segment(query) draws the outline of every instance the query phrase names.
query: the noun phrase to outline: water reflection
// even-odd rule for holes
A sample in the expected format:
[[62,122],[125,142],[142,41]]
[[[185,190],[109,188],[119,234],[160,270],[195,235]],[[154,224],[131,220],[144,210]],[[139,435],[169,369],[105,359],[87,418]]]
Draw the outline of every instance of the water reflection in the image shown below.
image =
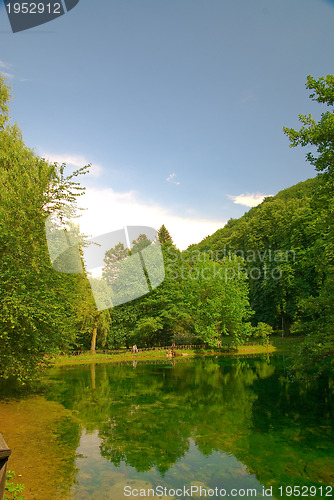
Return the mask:
[[48,399],[59,402],[67,408],[75,411],[85,430],[82,435],[79,450],[85,457],[77,460],[79,485],[74,490],[83,498],[124,498],[121,488],[131,480],[155,486],[162,483],[174,487],[195,482],[211,487],[256,487],[259,493],[262,485],[277,487],[281,485],[311,485],[332,484],[334,477],[332,402],[332,389],[327,379],[301,386],[284,378],[280,360],[240,359],[231,360],[216,358],[154,365],[143,364],[120,366],[103,364],[72,368],[54,369],[48,375],[49,389],[46,395]]
[[[255,475],[251,475],[246,466],[230,455],[224,453],[214,452],[209,456],[203,456],[196,445],[193,439],[190,439],[187,453],[179,460],[165,473],[161,475],[157,469],[153,467],[143,474],[124,462],[120,462],[118,466],[111,464],[106,458],[101,455],[100,450],[103,444],[98,432],[87,433],[83,432],[78,450],[81,456],[78,460],[79,471],[77,478],[78,485],[74,486],[72,490],[73,496],[79,495],[79,499],[108,499],[119,500],[124,498],[125,488],[148,491],[150,489],[159,492],[159,488],[171,492],[175,490],[187,490],[197,492],[216,488],[230,491],[234,488],[256,489],[259,493],[263,490]],[[175,498],[169,495],[159,498]]]

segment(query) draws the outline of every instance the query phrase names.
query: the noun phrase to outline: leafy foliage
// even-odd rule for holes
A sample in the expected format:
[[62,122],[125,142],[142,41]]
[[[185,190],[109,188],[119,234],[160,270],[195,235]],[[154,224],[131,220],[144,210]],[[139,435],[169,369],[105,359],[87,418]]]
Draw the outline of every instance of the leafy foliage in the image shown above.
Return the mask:
[[[332,110],[321,114],[321,118],[318,123],[311,115],[299,115],[299,119],[303,126],[298,132],[293,129],[285,127],[283,128],[284,132],[290,139],[290,147],[296,147],[297,145],[306,146],[315,146],[317,149],[318,157],[314,156],[311,152],[307,153],[306,158],[315,167],[318,172],[326,172],[333,177],[334,173],[334,112]],[[327,75],[326,77],[322,77],[317,80],[310,76],[307,77],[306,88],[314,92],[309,95],[311,99],[320,103],[326,104],[328,106],[334,106],[334,75]]]
[[16,484],[14,480],[15,475],[16,475],[14,471],[7,470],[5,489],[4,500],[24,500],[24,496],[20,495],[24,489],[24,485],[20,484]]
[[[43,365],[45,354],[67,349],[74,340],[76,333],[76,304],[80,301],[78,285],[84,276],[57,273],[52,269],[48,252],[45,235],[45,220],[50,213],[57,213],[64,225],[69,214],[72,215],[76,198],[83,190],[74,178],[87,171],[86,167],[64,177],[64,165],[51,164],[40,158],[24,144],[21,133],[17,126],[10,126],[7,113],[8,103],[4,100],[1,105],[2,119],[0,133],[0,190],[1,194],[0,217],[0,274],[1,278],[0,299],[0,376],[5,377],[13,376],[23,381],[31,376]],[[5,100],[8,94],[3,79],[0,79],[0,96]]]
[[304,323],[309,334],[301,347],[295,360],[295,365],[305,371],[309,370],[318,374],[328,368],[333,369],[334,339],[333,330],[334,276],[334,152],[334,75],[328,75],[317,80],[308,75],[306,87],[312,91],[310,98],[331,108],[331,110],[321,114],[321,119],[317,123],[311,115],[300,115],[299,119],[303,126],[299,131],[289,128],[283,128],[290,140],[290,146],[294,147],[298,145],[316,147],[318,156],[308,153],[306,157],[319,173],[320,183],[311,204],[314,214],[313,231],[314,229],[313,257],[318,283],[317,292],[308,297],[301,303],[302,309],[301,321],[298,328]]
[[324,369],[332,369],[331,357],[334,352],[333,330],[334,278],[334,129],[334,75],[328,75],[317,80],[309,76],[305,86],[312,91],[310,98],[333,109],[322,114],[318,122],[310,115],[299,115],[303,127],[298,131],[284,127],[284,132],[289,137],[291,148],[300,145],[315,148],[318,154],[308,153],[306,158],[318,170],[318,176],[284,190],[273,197],[266,198],[263,203],[252,209],[238,220],[231,219],[226,226],[196,245],[191,246],[191,250],[205,251],[212,260],[228,260],[238,255],[244,257],[246,271],[249,278],[250,303],[254,311],[253,324],[267,323],[276,329],[283,329],[285,334],[292,332],[307,334],[305,344],[301,346],[295,359],[295,367],[319,375]]
[[248,300],[248,290],[245,273],[238,271],[238,262],[225,264],[214,262],[206,258],[205,254],[199,254],[195,260],[190,260],[188,255],[179,251],[171,242],[168,241],[162,245],[166,275],[165,281],[149,294],[134,301],[114,308],[109,339],[110,346],[118,346],[124,342],[128,348],[132,342],[142,346],[167,345],[174,341],[180,344],[184,342],[191,343],[205,343],[211,346],[218,346],[224,335],[232,335],[235,340],[240,339],[244,332],[244,323],[251,313]]
[[[100,347],[129,347],[133,343],[144,346],[189,342],[217,346],[227,334],[237,342],[254,333],[267,339],[273,328],[284,330],[285,335],[293,331],[309,334],[295,361],[296,367],[303,365],[303,359],[317,374],[331,366],[329,359],[333,352],[334,254],[334,110],[326,111],[317,123],[310,115],[300,115],[302,129],[283,128],[293,148],[298,145],[316,148],[318,156],[308,152],[307,157],[319,173],[317,177],[291,187],[264,201],[237,220],[231,219],[226,226],[183,253],[176,248],[166,227],[160,227],[155,245],[161,244],[167,277],[162,284],[148,293],[146,283],[141,284],[145,292],[138,289],[137,299],[115,307],[111,310],[98,311],[90,287],[98,288],[102,282],[91,280],[90,285],[86,275],[57,273],[51,268],[45,236],[45,220],[50,214],[58,217],[59,227],[66,231],[77,209],[76,199],[84,191],[77,179],[88,171],[88,165],[66,176],[65,165],[50,164],[24,145],[20,130],[9,122],[9,89],[0,77],[0,274],[2,281],[0,292],[0,376],[26,380],[45,363],[45,355],[77,348],[95,349],[96,341]],[[139,235],[130,251],[120,244],[105,253],[103,273],[105,284],[116,288],[120,280],[119,296],[132,286],[133,265],[139,253],[152,243],[143,235]],[[306,87],[312,91],[310,98],[332,108],[334,104],[334,76],[330,75],[318,80],[308,76]],[[147,270],[142,268],[147,281]]]
[[169,243],[173,244],[172,238],[169,232],[166,228],[165,225],[162,225],[158,232],[158,238],[161,244]]
[[296,320],[299,309],[299,300],[317,291],[318,283],[311,254],[315,252],[312,246],[314,235],[313,229],[314,217],[311,206],[312,194],[318,183],[318,179],[311,179],[263,200],[262,204],[252,209],[238,220],[231,219],[226,226],[196,245],[190,246],[189,251],[204,251],[212,261],[233,262],[238,256],[244,259],[243,266],[248,277],[250,304],[255,313],[252,320],[255,325],[259,322],[265,322],[278,329],[283,325],[286,334],[289,334],[291,324]]

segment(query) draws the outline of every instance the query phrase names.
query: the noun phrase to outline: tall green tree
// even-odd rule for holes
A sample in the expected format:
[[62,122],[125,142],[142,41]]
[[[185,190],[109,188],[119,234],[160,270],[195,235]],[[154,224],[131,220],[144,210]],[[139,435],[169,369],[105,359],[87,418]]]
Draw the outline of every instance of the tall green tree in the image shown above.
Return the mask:
[[161,244],[169,243],[173,244],[173,241],[171,236],[164,224],[163,224],[158,231],[158,238]]
[[297,145],[306,146],[315,146],[318,154],[316,157],[311,151],[307,153],[306,158],[315,168],[319,172],[328,173],[332,178],[334,175],[334,113],[333,109],[334,105],[334,75],[327,75],[326,77],[322,77],[317,80],[310,76],[307,77],[306,88],[312,91],[310,95],[311,99],[333,108],[321,114],[321,118],[318,122],[310,115],[299,114],[299,119],[303,126],[298,132],[292,128],[283,127],[284,133],[290,138],[290,147],[296,147]]
[[326,105],[330,109],[321,114],[320,120],[316,121],[311,115],[299,115],[299,119],[302,124],[301,129],[297,131],[292,128],[284,127],[284,132],[290,140],[290,148],[299,145],[305,147],[316,148],[317,155],[311,151],[307,153],[306,158],[317,170],[320,181],[312,201],[312,207],[314,211],[314,258],[317,272],[318,282],[318,291],[302,301],[301,325],[309,331],[306,341],[299,350],[299,354],[296,358],[296,366],[304,372],[306,368],[317,375],[328,368],[333,369],[334,339],[333,328],[334,314],[333,310],[334,298],[334,75],[328,75],[317,80],[310,76],[307,77],[306,88],[311,90],[310,99]]
[[240,258],[233,261],[216,262],[208,259],[203,252],[196,262],[192,263],[184,274],[186,294],[188,298],[191,314],[193,318],[194,330],[203,343],[214,347],[220,345],[225,336],[231,336],[236,343],[243,339],[245,331],[245,324],[252,314],[249,306],[248,287],[246,274],[243,269],[243,263]]
[[24,144],[20,130],[16,125],[12,126],[9,120],[9,92],[4,80],[0,77],[0,275],[1,282],[0,293],[0,377],[13,376],[22,380],[28,378],[43,364],[45,354],[67,349],[74,340],[76,333],[75,305],[80,299],[77,286],[79,275],[57,273],[51,266],[45,235],[45,221],[50,214],[56,213],[65,220],[68,207],[74,205],[77,194],[82,192],[75,178],[86,169],[78,171],[69,176],[64,175],[64,166],[49,163],[38,156]]
[[162,247],[165,270],[165,279],[163,283],[146,295],[128,303],[118,306],[113,310],[110,334],[110,340],[118,345],[123,341],[128,347],[132,341],[140,346],[169,345],[174,341],[179,344],[186,343],[205,343],[213,346],[218,345],[224,335],[231,335],[237,340],[243,335],[245,321],[250,314],[246,276],[244,272],[238,268],[240,261],[231,263],[224,263],[213,262],[207,259],[204,253],[194,260],[185,253],[181,252],[168,240]]
[[[187,313],[185,308],[179,257],[180,253],[171,242],[166,242],[162,247],[166,277],[163,283],[145,295],[135,300],[118,306],[113,309],[110,336],[110,340],[117,345],[124,344],[128,347],[134,342],[140,346],[167,345],[172,342],[173,336],[185,326]],[[134,242],[133,251],[141,248],[141,244],[146,242],[140,238]]]
[[[98,310],[94,298],[90,284],[86,276],[82,276],[77,285],[78,299],[75,303],[75,310],[74,314],[76,323],[76,335],[71,346],[78,350],[91,350],[92,353],[95,353],[97,347],[104,348],[106,344],[108,331],[110,326],[112,310],[108,309]],[[91,279],[94,283],[95,289],[104,284],[100,279]]]

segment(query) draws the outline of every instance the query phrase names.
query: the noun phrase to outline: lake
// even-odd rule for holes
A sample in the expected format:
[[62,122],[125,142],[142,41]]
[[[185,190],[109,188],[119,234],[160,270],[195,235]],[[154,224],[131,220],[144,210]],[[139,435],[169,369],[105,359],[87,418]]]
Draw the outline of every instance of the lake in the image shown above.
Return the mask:
[[207,357],[161,363],[97,364],[52,368],[45,375],[37,392],[0,402],[1,431],[13,452],[9,467],[23,476],[19,478],[26,486],[26,499],[48,500],[53,498],[111,500],[130,498],[165,498],[171,499],[232,497],[237,498],[292,498],[299,496],[318,498],[332,497],[334,476],[333,380],[326,378],[312,382],[292,382],[287,376],[284,356],[249,358]]

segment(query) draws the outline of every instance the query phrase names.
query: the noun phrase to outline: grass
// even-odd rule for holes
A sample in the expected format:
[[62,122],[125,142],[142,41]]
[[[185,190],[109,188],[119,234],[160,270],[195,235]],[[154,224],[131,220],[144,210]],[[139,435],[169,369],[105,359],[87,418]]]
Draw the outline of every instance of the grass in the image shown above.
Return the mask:
[[276,347],[287,349],[300,343],[304,340],[305,336],[296,336],[286,337],[276,336],[272,336],[270,340],[271,340],[272,344]]
[[[141,351],[135,354],[131,352],[125,352],[121,354],[101,354],[97,352],[94,354],[88,353],[72,356],[74,355],[66,356],[59,356],[51,360],[55,365],[60,366],[75,364],[95,362],[118,362],[138,360],[144,361],[145,360],[165,360],[168,351],[164,349],[157,349],[153,351]],[[178,350],[177,352],[188,356],[192,356],[196,355],[200,352],[204,354],[204,351],[196,350],[192,350]]]
[[[57,366],[61,366],[90,363],[115,362],[131,362],[135,360],[140,361],[166,360],[166,355],[168,351],[164,349],[157,349],[150,351],[141,351],[135,354],[131,352],[127,352],[115,354],[102,354],[97,351],[94,355],[89,352],[78,355],[65,355],[56,357],[51,360],[52,364]],[[230,349],[229,343],[222,347],[222,350],[204,349],[176,349],[177,357],[185,357],[202,356],[215,354],[228,355],[248,355],[270,353],[289,350],[293,346],[301,342],[302,337],[291,337],[285,338],[277,337],[273,337],[270,345],[249,345],[245,344],[239,347],[238,351],[230,350],[228,353],[224,348]]]
[[235,356],[239,355],[256,354],[271,353],[276,352],[278,351],[277,347],[276,347],[272,345],[268,345],[268,347],[265,345],[259,345],[251,346],[243,345],[239,347],[237,352],[232,352],[231,354]]

